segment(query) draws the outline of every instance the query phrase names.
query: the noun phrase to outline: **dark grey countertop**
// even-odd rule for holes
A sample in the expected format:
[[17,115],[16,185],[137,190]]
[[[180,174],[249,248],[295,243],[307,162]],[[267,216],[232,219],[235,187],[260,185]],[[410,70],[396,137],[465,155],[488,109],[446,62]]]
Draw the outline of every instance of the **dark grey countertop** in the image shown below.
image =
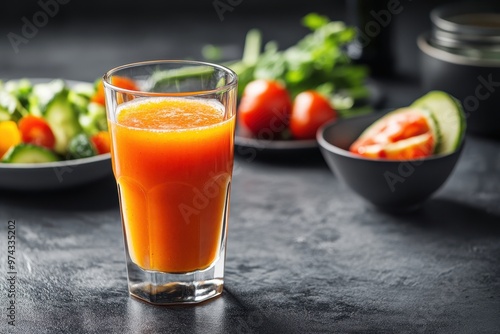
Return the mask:
[[[402,216],[379,211],[359,198],[332,174],[317,151],[300,159],[237,157],[235,161],[228,243],[225,289],[221,297],[197,306],[175,307],[155,307],[128,297],[122,234],[115,183],[112,176],[88,185],[57,192],[27,193],[0,190],[0,264],[2,288],[0,292],[0,333],[398,333],[497,333],[500,328],[500,142],[468,135],[464,153],[449,180],[419,211]],[[241,51],[241,39],[249,28],[262,24],[270,39],[276,38],[286,46],[304,31],[294,30],[295,18],[272,20],[265,16],[240,16],[220,22],[213,18],[199,21],[194,30],[181,18],[156,26],[158,21],[122,23],[77,20],[46,26],[15,55],[4,38],[0,50],[0,70],[3,77],[56,77],[92,81],[111,67],[131,61],[158,58],[198,57],[201,45],[207,42],[223,44],[236,55]],[[16,327],[8,325],[8,273],[7,233],[9,220],[16,220]],[[420,94],[417,81],[398,78],[376,79],[387,96],[385,106],[406,104]],[[20,27],[15,19],[13,24],[0,26],[2,36]]]
[[[220,298],[198,306],[180,307],[156,307],[128,298],[121,228],[114,180],[110,177],[99,182],[76,189],[48,194],[0,193],[2,249],[0,258],[4,278],[7,260],[6,245],[8,219],[15,219],[17,238],[16,333],[146,333],[162,332],[203,333],[297,333],[312,332],[457,333],[494,333],[500,326],[500,151],[496,142],[469,137],[461,160],[447,184],[416,213],[405,215],[393,215],[381,212],[362,201],[340,182],[319,158],[295,165],[236,159],[228,244],[225,291]],[[5,311],[7,296],[3,289],[0,300]],[[4,311],[0,328],[7,328]]]

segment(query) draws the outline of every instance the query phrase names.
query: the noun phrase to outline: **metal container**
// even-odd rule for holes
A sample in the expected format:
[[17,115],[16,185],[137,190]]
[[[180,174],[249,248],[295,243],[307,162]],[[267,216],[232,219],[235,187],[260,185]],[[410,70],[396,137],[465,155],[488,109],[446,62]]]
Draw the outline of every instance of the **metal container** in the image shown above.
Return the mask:
[[448,5],[436,8],[430,14],[433,27],[432,32],[421,35],[417,41],[421,54],[421,72],[423,88],[427,90],[443,90],[453,95],[462,102],[467,119],[467,129],[471,133],[500,138],[500,5],[491,3],[466,3]]

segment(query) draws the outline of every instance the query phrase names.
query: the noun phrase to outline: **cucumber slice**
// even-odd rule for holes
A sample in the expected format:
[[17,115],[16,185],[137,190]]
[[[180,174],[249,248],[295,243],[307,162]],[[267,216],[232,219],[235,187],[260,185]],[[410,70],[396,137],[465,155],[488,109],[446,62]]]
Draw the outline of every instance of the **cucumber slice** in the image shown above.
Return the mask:
[[32,92],[29,97],[29,109],[30,113],[36,116],[42,116],[46,111],[48,107],[54,100],[58,98],[62,95],[66,98],[68,93],[68,89],[64,80],[57,79],[46,83],[40,83],[33,86]]
[[24,144],[19,144],[9,149],[9,150],[5,155],[2,161],[6,163],[35,163],[54,162],[59,160],[58,156],[48,149],[38,146],[30,144],[26,144],[22,143]]
[[67,94],[60,93],[48,104],[45,110],[44,117],[50,125],[56,139],[56,142],[54,150],[60,154],[65,154],[67,153],[70,140],[76,135],[82,131],[82,129],[78,119],[78,114],[74,107],[67,99]]
[[465,115],[460,102],[450,95],[441,91],[432,91],[417,100],[411,105],[413,107],[427,109],[432,115],[436,121],[441,135],[441,141],[436,149],[436,153],[445,154],[453,152],[459,147],[463,139],[465,133],[466,127]]
[[79,122],[79,114],[78,109],[82,109],[84,104],[88,102],[86,97],[82,95],[78,95],[80,91],[88,91],[92,89],[92,85],[80,85],[79,90],[72,93],[69,89],[64,80],[57,79],[46,83],[40,83],[33,86],[33,90],[30,96],[30,112],[35,115],[40,115],[46,119],[50,126],[54,134],[56,141],[54,151],[65,156],[68,152],[68,147],[71,139],[83,130]]

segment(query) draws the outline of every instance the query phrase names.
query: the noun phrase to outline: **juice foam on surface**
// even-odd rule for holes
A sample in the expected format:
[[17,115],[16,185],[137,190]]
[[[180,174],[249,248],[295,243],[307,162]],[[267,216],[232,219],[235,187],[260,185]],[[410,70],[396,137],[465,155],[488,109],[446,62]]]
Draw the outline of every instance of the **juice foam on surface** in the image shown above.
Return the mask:
[[198,99],[174,98],[160,98],[142,99],[133,100],[120,106],[117,113],[117,123],[124,126],[143,129],[158,130],[186,129],[213,125],[224,121],[224,110],[222,105],[218,101],[210,100],[207,101]]
[[117,115],[117,122],[110,122],[113,139],[112,148],[114,172],[118,183],[127,245],[132,261],[144,269],[175,273],[194,271],[208,267],[218,256],[226,217],[224,210],[227,205],[232,171],[233,155],[234,117],[224,120],[223,106],[218,101],[204,102],[198,99],[166,98],[153,98],[146,100],[134,100],[121,105]]

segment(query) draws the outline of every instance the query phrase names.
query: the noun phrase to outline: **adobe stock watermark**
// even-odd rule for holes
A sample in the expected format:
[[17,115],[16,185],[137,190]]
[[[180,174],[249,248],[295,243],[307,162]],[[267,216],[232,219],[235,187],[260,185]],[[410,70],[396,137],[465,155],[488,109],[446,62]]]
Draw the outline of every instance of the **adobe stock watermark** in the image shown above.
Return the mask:
[[[184,203],[179,204],[178,208],[186,224],[190,224],[192,215],[198,215],[211,204],[213,205],[212,200],[215,200],[219,196],[227,196],[227,190],[230,185],[231,176],[230,173],[225,173],[217,174],[211,171],[209,180],[204,184],[202,188],[192,187],[193,196],[192,203],[188,204]],[[221,194],[222,191],[225,194]],[[214,202],[218,204],[218,201]]]
[[242,156],[247,156],[245,160],[248,162],[254,161],[259,151],[263,151],[271,145],[272,145],[273,141],[277,139],[278,134],[282,132],[287,129],[287,125],[289,121],[284,110],[279,110],[275,109],[269,123],[269,127],[263,128],[258,132],[252,140],[254,144],[250,146],[246,147],[242,146],[238,147],[238,153]]
[[16,242],[18,235],[16,232],[16,220],[12,219],[7,221],[7,246],[6,250],[7,254],[5,280],[7,283],[7,289],[6,293],[7,301],[6,305],[3,304],[7,319],[7,323],[9,327],[16,327],[16,308],[17,298],[18,266],[19,266],[17,253]]
[[242,0],[213,0],[212,4],[221,22],[224,21],[224,15],[227,11],[231,12],[244,1]]
[[244,319],[242,317],[238,317],[238,323],[234,329],[236,333],[241,334],[251,333],[255,333],[264,323],[267,318],[265,311],[259,308],[254,310],[249,312],[245,312],[247,314]]
[[6,35],[11,45],[13,50],[16,54],[20,51],[19,47],[24,44],[28,44],[32,39],[36,37],[40,29],[44,27],[49,23],[50,19],[55,17],[60,12],[60,5],[68,4],[71,0],[39,0],[37,3],[40,9],[33,14],[31,18],[24,16],[21,19],[22,25],[19,33],[10,32]]
[[425,162],[423,157],[422,159],[410,160],[398,163],[397,173],[386,170],[383,175],[392,193],[396,192],[396,185],[400,183],[404,183],[408,178],[412,176],[418,166],[422,165]]
[[[369,13],[372,19],[364,24],[364,26],[355,28],[358,37],[349,47],[349,53],[356,57],[362,53],[361,49],[367,47],[373,39],[377,37],[382,31],[390,25],[394,16],[401,14],[404,8],[400,0],[389,0],[385,9],[375,10],[371,10]],[[413,0],[406,0],[410,2]]]
[[484,101],[490,98],[492,95],[500,85],[500,81],[494,81],[493,75],[491,72],[485,79],[482,75],[477,77],[478,83],[474,91],[474,93],[464,98],[462,103],[465,111],[465,117],[468,117],[480,107],[481,101]]
[[68,165],[64,165],[64,164],[60,167],[53,167],[53,170],[56,176],[59,183],[62,183],[64,180],[64,175],[67,174],[71,174],[74,170],[74,168]]

